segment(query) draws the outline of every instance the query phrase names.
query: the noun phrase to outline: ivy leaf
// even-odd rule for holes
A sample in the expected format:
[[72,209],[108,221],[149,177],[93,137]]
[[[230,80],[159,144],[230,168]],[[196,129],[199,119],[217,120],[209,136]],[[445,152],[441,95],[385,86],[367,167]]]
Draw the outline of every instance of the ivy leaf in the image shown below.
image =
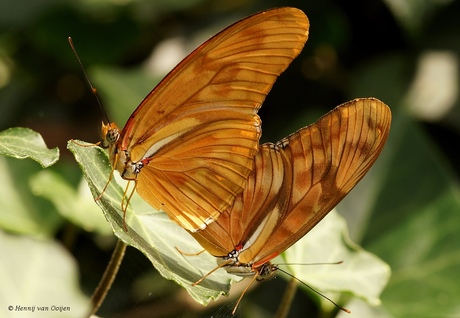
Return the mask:
[[[172,280],[184,287],[195,300],[202,304],[206,304],[212,299],[216,299],[219,295],[228,293],[231,280],[239,280],[235,276],[227,274],[222,268],[211,275],[196,287],[190,285],[199,279],[216,267],[216,259],[207,253],[194,256],[183,255],[177,248],[186,253],[198,253],[204,249],[183,229],[174,223],[162,212],[154,210],[135,194],[131,200],[126,213],[127,232],[124,230],[123,219],[123,213],[121,206],[124,192],[119,184],[112,179],[101,198],[96,201],[110,224],[115,235],[125,243],[136,248],[146,255],[161,275],[167,279]],[[69,141],[68,148],[74,155],[82,170],[94,197],[98,198],[110,177],[111,169],[106,152],[102,149],[79,141]]]
[[103,235],[110,235],[111,229],[97,205],[94,204],[94,201],[86,182],[83,178],[77,189],[71,186],[67,180],[57,173],[50,170],[41,170],[30,178],[30,185],[34,194],[45,198],[53,203],[60,215],[86,231],[91,232],[96,232]]
[[[338,298],[342,292],[346,292],[365,300],[370,305],[375,306],[380,304],[380,295],[389,280],[391,271],[389,266],[376,256],[366,251],[351,241],[349,237],[346,222],[336,211],[331,211],[322,221],[293,246],[284,253],[284,260],[289,266],[288,272],[303,282],[332,298]],[[324,309],[331,308],[332,304],[323,297],[318,296]],[[341,260],[342,264],[331,264]]]
[[[2,285],[0,292],[0,305],[2,316],[15,316],[42,317],[62,317],[67,318],[82,317],[89,305],[89,301],[81,291],[78,285],[78,269],[74,259],[64,248],[53,240],[36,239],[31,237],[13,235],[0,231],[0,254],[9,256],[3,258],[0,264],[0,274]],[[32,307],[36,310],[32,313],[32,308],[28,310],[22,309],[19,307]],[[38,312],[46,311],[45,315]],[[19,312],[20,311],[27,311],[27,313]]]
[[59,148],[48,149],[41,135],[34,131],[28,128],[17,127],[15,128],[11,128],[0,132],[0,155],[5,155],[19,159],[30,158],[36,161],[44,168],[48,167],[56,163],[59,158]]

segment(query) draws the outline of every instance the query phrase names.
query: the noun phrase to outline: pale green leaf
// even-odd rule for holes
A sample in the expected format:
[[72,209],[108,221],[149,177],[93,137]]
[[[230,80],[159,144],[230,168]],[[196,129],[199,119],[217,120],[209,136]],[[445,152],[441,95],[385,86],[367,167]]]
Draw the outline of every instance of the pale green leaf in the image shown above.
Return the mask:
[[84,179],[80,183],[78,189],[74,189],[62,176],[52,171],[44,170],[39,172],[31,178],[30,182],[32,190],[34,194],[46,198],[51,201],[62,216],[78,226],[89,232],[96,232],[100,234],[106,235],[112,232],[110,227],[107,221],[96,204]]
[[28,128],[16,127],[18,128],[11,128],[0,132],[0,155],[10,156],[19,159],[30,158],[38,162],[45,168],[54,164],[59,158],[59,148],[48,149],[41,135]]
[[[73,317],[71,318],[82,317],[89,305],[89,300],[83,295],[78,284],[79,279],[77,266],[71,255],[59,244],[50,240],[39,240],[24,236],[9,235],[0,230],[0,253],[3,257],[0,263],[0,279],[2,286],[0,290],[0,316],[5,317]],[[61,312],[58,307],[66,307]],[[26,309],[20,307],[30,307],[30,311]],[[45,309],[40,311],[39,307]]]
[[[196,253],[202,251],[201,246],[184,230],[171,221],[163,212],[155,211],[135,194],[126,213],[127,233],[123,226],[123,213],[121,209],[123,190],[116,182],[111,181],[101,199],[96,201],[103,211],[107,219],[110,223],[116,236],[126,243],[136,248],[146,255],[163,277],[174,281],[186,288],[192,297],[201,303],[206,304],[211,299],[217,298],[220,294],[228,292],[230,280],[236,278],[223,270],[219,270],[197,286],[191,286],[191,284],[216,267],[216,259],[207,253],[203,253],[197,256],[187,256],[180,253],[175,247],[186,253]],[[73,152],[85,175],[94,197],[98,197],[108,180],[111,169],[106,154],[101,148],[91,146],[87,147],[79,145],[71,140],[68,144],[69,151]]]
[[44,237],[52,235],[63,219],[52,209],[36,199],[32,194],[28,185],[28,180],[30,175],[34,174],[39,167],[34,163],[30,161],[21,161],[4,157],[0,157],[0,174],[2,177],[0,184],[0,228],[11,232]]
[[[333,210],[315,227],[311,231],[284,253],[285,263],[307,264],[305,265],[290,265],[288,272],[309,285],[333,298],[343,292],[347,292],[365,300],[372,305],[380,305],[379,297],[390,276],[390,269],[388,265],[374,255],[364,250],[349,240],[346,221]],[[334,263],[342,260],[342,264],[313,265],[317,263]],[[330,307],[331,303],[320,297],[324,305]]]

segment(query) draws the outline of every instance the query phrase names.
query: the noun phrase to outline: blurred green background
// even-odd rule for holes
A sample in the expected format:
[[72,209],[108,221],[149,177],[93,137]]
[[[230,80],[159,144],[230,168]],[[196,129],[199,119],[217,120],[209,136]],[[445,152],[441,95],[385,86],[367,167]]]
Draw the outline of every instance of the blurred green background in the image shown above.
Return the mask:
[[[122,126],[141,100],[167,72],[195,47],[228,24],[260,10],[282,6],[292,6],[302,9],[311,20],[310,37],[303,51],[276,83],[260,112],[263,123],[263,141],[275,141],[308,124],[337,105],[357,97],[377,97],[390,106],[394,117],[390,139],[382,155],[368,177],[339,205],[339,211],[347,217],[352,238],[391,265],[394,274],[382,296],[382,306],[369,309],[365,317],[460,317],[460,205],[458,184],[460,168],[460,108],[459,102],[460,2],[447,0],[287,1],[240,0],[236,1],[177,0],[161,1],[133,0],[84,0],[78,1],[44,0],[2,0],[0,4],[0,131],[15,126],[29,127],[42,134],[48,146],[61,148],[61,160],[49,170],[63,182],[59,190],[81,198],[79,184],[82,174],[65,145],[70,138],[98,142],[102,113],[89,89],[67,41],[67,36],[72,36],[77,50],[111,120]],[[55,286],[54,290],[73,289],[81,305],[94,289],[108,261],[115,241],[108,228],[77,225],[65,210],[76,203],[66,202],[60,205],[43,194],[46,183],[37,163],[2,158],[0,169],[4,178],[0,187],[0,226],[3,230],[0,251],[17,260],[17,264],[0,263],[4,267],[0,272],[9,273],[24,284],[1,284],[0,296],[27,293],[28,287],[52,284],[33,275],[38,265],[47,267],[58,280],[64,267],[74,268],[66,279],[73,283],[68,286]],[[130,248],[115,284],[99,314],[108,317],[226,317],[231,311],[235,300],[205,308],[187,301],[187,296],[180,287],[158,276],[144,256]],[[281,278],[259,285],[245,297],[239,313],[243,317],[265,317],[275,311],[285,285]],[[298,291],[290,316],[324,316],[305,293]],[[97,207],[93,204],[72,207],[81,213]],[[0,316],[9,314],[1,303]],[[59,260],[63,254],[66,261],[62,266]]]

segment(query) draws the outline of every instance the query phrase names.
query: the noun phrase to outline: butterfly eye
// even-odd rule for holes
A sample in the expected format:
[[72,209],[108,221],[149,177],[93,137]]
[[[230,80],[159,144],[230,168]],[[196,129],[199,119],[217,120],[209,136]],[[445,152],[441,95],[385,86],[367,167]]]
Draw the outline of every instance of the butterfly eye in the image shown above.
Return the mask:
[[102,123],[102,128],[101,132],[102,138],[100,145],[103,148],[109,148],[110,146],[115,144],[118,140],[120,136],[120,133],[118,127],[113,123],[108,124]]
[[117,127],[111,127],[108,131],[105,139],[107,143],[111,144],[115,144],[118,140],[120,136],[120,135],[119,131]]
[[266,263],[265,263],[258,269],[258,273],[256,279],[258,281],[262,281],[271,278],[273,278],[276,273],[277,267],[269,262]]

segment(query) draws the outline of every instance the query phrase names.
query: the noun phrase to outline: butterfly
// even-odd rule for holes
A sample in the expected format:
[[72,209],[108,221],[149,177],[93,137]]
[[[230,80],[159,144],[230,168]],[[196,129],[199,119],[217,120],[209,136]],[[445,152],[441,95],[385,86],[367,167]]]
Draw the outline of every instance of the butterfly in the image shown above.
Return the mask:
[[236,198],[232,206],[204,230],[191,233],[194,238],[212,255],[218,258],[218,268],[223,267],[230,273],[242,276],[253,276],[253,280],[262,280],[272,275],[278,269],[270,261],[290,247],[307,233],[337,205],[353,188],[369,170],[381,152],[389,134],[391,122],[391,113],[389,107],[375,98],[362,98],[348,102],[337,107],[312,124],[275,143],[268,143],[261,146],[255,158],[254,169],[243,192]]
[[[252,168],[261,133],[261,123],[257,112],[277,78],[301,51],[308,37],[309,20],[300,9],[285,7],[265,11],[252,15],[228,27],[205,42],[178,64],[145,98],[130,117],[121,132],[114,123],[102,125],[102,146],[109,148],[110,161],[114,170],[119,171],[124,179],[134,181],[137,193],[155,209],[165,211],[172,220],[187,230],[192,232],[203,229],[231,206],[237,195],[243,191]],[[124,196],[124,212],[132,194],[127,195],[128,187]]]

